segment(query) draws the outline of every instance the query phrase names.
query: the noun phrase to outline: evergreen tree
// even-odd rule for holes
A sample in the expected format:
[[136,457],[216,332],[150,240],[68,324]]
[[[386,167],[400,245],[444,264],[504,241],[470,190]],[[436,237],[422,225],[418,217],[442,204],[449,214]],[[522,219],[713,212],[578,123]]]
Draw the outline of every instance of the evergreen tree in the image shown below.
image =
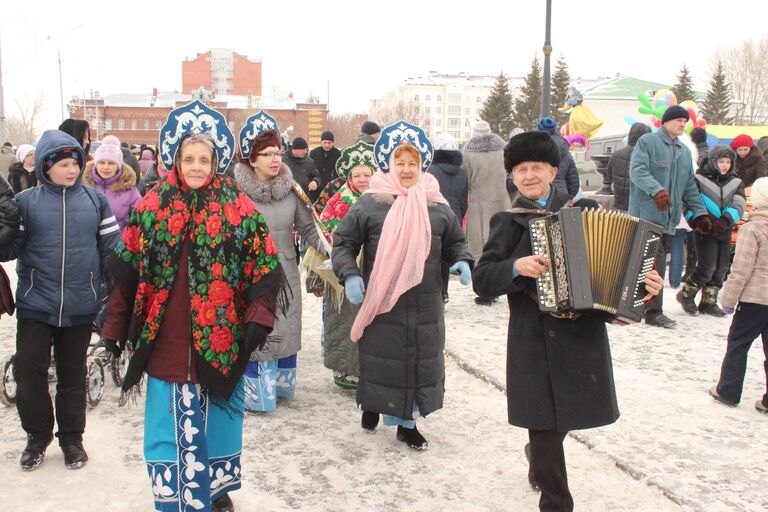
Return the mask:
[[732,98],[730,89],[722,62],[718,60],[714,73],[712,77],[704,100],[701,105],[701,115],[709,124],[718,125],[728,125],[735,123],[735,118],[729,115],[732,104]]
[[554,72],[552,76],[551,93],[551,102],[550,115],[557,121],[558,128],[568,121],[569,113],[560,112],[558,109],[564,105],[567,93],[571,80],[568,70],[567,64],[563,55],[561,54],[556,64]]
[[679,104],[687,100],[694,100],[693,82],[686,65],[684,65],[677,79],[677,84],[672,89],[672,91],[675,95]]
[[519,97],[514,101],[513,127],[519,127],[527,131],[535,129],[536,124],[540,116],[542,96],[542,69],[537,56],[534,56],[528,75],[525,77],[523,86],[521,88]]
[[512,119],[513,98],[510,90],[508,78],[502,71],[497,78],[492,90],[482,107],[479,117],[489,123],[492,131],[506,140],[512,128]]

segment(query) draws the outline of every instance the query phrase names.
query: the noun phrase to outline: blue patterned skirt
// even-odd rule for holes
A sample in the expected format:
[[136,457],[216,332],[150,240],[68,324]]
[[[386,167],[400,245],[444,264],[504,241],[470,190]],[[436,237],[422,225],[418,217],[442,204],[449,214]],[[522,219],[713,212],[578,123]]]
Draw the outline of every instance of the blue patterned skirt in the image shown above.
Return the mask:
[[265,361],[250,361],[247,365],[244,377],[245,383],[245,410],[251,412],[268,412],[275,411],[277,407],[277,397],[293,398],[295,394],[297,354],[281,359]]
[[209,511],[213,502],[224,494],[241,488],[241,458],[243,418],[243,384],[241,380],[225,410],[209,399],[207,390],[191,383],[170,383],[148,376],[146,390],[144,453],[155,502],[155,509],[168,512]]

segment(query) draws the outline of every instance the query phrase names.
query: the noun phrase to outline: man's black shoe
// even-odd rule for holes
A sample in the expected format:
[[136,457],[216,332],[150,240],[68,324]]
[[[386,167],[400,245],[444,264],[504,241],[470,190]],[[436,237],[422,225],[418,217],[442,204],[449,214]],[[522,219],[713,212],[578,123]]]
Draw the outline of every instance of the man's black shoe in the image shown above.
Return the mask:
[[654,316],[645,318],[645,324],[670,329],[675,329],[677,322],[669,318],[662,314],[659,314]]
[[44,460],[46,449],[51,442],[53,438],[38,438],[28,435],[27,444],[20,458],[20,465],[23,470],[30,471],[37,469]]
[[530,444],[526,443],[524,447],[524,451],[526,459],[529,465],[528,472],[528,481],[531,488],[535,491],[540,491],[538,484],[535,477],[534,471],[530,462]]
[[234,512],[235,510],[234,504],[228,494],[225,494],[219,498],[212,503],[212,512]]
[[84,466],[88,459],[87,454],[84,449],[81,441],[75,441],[73,442],[68,442],[61,445],[62,452],[64,453],[65,466],[70,469],[78,469]]

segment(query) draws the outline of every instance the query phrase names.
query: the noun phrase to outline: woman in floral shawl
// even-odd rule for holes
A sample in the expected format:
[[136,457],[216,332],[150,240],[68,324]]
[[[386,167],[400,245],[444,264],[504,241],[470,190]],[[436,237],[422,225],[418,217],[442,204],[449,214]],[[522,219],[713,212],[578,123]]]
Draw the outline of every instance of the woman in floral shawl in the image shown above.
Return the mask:
[[285,277],[264,219],[249,200],[223,172],[230,158],[233,138],[220,114],[196,101],[172,112],[160,136],[160,150],[170,171],[135,207],[109,266],[117,281],[110,295],[109,313],[102,334],[111,350],[119,355],[118,340],[129,340],[134,349],[123,385],[122,403],[137,392],[146,374],[144,452],[157,510],[235,510],[227,493],[241,487],[240,453],[242,445],[243,375],[250,353],[262,347],[273,324]]
[[[357,346],[350,340],[350,331],[359,307],[345,299],[342,288],[340,296],[331,292],[334,285],[340,287],[334,276],[330,276],[335,283],[326,283],[325,298],[323,335],[323,354],[325,367],[333,370],[334,382],[342,388],[352,389],[356,388],[359,374],[359,359]],[[346,181],[327,203],[321,214],[321,219],[328,231],[332,234],[348,211],[357,201],[361,194],[367,190],[372,176],[376,169],[373,154],[373,146],[361,141],[343,150],[336,164],[336,173]]]

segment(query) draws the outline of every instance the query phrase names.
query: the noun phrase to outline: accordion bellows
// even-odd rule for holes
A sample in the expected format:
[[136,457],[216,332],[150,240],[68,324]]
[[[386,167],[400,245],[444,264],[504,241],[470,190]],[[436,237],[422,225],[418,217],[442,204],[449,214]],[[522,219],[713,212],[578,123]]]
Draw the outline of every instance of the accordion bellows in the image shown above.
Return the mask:
[[659,226],[616,210],[600,211],[593,209],[563,208],[555,215],[530,220],[533,254],[544,256],[548,262],[548,268],[537,281],[537,293],[540,310],[565,317],[581,310],[593,309],[607,312],[623,322],[638,322],[643,316],[643,299],[647,294],[643,281],[652,269],[658,247],[661,242],[662,230]]

